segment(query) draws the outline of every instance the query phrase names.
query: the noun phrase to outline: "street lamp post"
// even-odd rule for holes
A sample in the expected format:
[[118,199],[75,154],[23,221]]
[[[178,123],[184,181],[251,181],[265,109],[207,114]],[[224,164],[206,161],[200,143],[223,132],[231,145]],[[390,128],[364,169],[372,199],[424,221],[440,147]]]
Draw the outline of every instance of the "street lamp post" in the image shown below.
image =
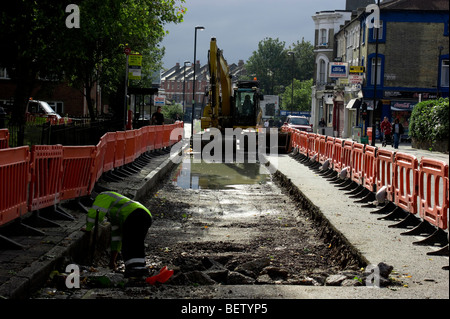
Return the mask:
[[292,114],[294,101],[294,78],[295,60],[295,53],[294,51],[290,51],[289,50],[288,55],[292,55],[293,59],[292,60],[292,77],[291,94],[291,108],[290,112],[292,116]]
[[[195,100],[195,90],[196,82],[195,84],[196,76],[196,52],[197,34],[197,30],[202,30],[206,29],[202,26],[196,26],[195,29],[194,48],[194,59],[193,63],[194,63],[193,83],[193,89],[192,106],[192,110],[191,129],[191,140],[193,144],[194,128],[194,120]],[[192,144],[191,144],[192,146],[194,145]]]
[[186,64],[191,62],[187,61],[185,61],[184,64],[184,69],[183,86],[183,119],[184,121],[185,111],[186,100],[185,97],[185,91],[186,75]]
[[[378,56],[379,34],[379,27],[374,26],[374,28],[373,33],[374,31],[376,35],[375,38],[375,62],[374,79],[373,108],[371,122],[372,131],[372,135],[371,146],[375,146],[376,130],[374,116],[375,118],[377,103],[376,105],[377,94],[377,90],[378,68]],[[377,0],[377,5],[379,9],[380,4],[380,0]]]

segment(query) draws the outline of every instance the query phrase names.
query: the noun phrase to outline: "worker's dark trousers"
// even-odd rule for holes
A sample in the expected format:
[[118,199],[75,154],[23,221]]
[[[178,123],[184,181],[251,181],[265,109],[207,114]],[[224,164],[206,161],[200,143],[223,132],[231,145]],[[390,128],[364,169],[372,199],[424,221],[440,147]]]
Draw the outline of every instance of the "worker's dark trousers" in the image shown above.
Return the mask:
[[133,269],[145,267],[145,238],[149,228],[152,223],[152,218],[147,212],[142,209],[135,209],[127,218],[123,224],[122,235],[122,256],[125,263],[126,269]]

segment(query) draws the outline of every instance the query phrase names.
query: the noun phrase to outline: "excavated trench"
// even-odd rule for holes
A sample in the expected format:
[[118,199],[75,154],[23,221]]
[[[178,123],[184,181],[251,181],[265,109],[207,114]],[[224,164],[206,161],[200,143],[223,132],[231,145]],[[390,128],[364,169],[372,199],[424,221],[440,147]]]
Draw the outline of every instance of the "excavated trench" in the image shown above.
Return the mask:
[[[143,203],[151,210],[154,222],[148,233],[146,241],[147,266],[156,273],[165,265],[174,270],[172,278],[163,285],[149,286],[142,280],[123,278],[123,263],[116,272],[108,269],[109,253],[106,248],[94,265],[81,266],[82,287],[75,292],[64,290],[64,298],[86,298],[94,288],[103,290],[96,298],[143,298],[152,297],[168,298],[186,297],[179,294],[180,287],[196,288],[196,295],[202,297],[201,289],[205,289],[205,298],[210,291],[206,288],[218,285],[247,285],[270,284],[329,286],[364,286],[367,275],[362,270],[368,263],[323,216],[317,207],[312,204],[291,181],[278,172],[272,175],[259,163],[222,164],[218,163],[196,163],[188,157],[168,175]],[[60,295],[55,287],[55,278],[50,278],[46,286],[47,292],[40,291],[36,298],[55,298]],[[98,278],[107,278],[105,286],[100,284]],[[61,284],[56,288],[65,290]],[[178,287],[173,291],[168,287]],[[53,289],[50,295],[47,289]]]

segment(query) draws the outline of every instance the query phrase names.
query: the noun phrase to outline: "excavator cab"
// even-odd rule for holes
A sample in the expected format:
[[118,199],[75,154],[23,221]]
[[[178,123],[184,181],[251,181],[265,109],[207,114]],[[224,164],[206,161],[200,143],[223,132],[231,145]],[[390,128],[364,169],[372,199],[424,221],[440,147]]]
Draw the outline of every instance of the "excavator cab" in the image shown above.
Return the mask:
[[259,82],[255,80],[253,81],[239,81],[234,91],[234,108],[232,108],[233,123],[233,127],[242,127],[240,128],[256,127],[258,124],[258,117],[260,117],[260,99],[262,99],[262,96],[259,92]]

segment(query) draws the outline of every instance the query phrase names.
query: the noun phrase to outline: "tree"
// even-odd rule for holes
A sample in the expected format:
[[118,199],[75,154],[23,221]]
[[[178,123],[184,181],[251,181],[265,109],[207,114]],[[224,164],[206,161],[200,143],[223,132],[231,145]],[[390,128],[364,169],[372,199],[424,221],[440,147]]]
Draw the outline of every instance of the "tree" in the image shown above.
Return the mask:
[[293,111],[311,111],[311,107],[312,79],[301,81],[294,78],[294,104],[291,103],[292,99],[292,84],[288,86],[282,96],[284,101],[281,108],[287,110],[291,110],[291,104]]
[[2,7],[0,18],[0,67],[6,67],[8,73],[16,85],[13,105],[11,123],[21,126],[25,123],[25,110],[27,102],[38,78],[59,78],[62,69],[60,59],[61,49],[60,44],[64,38],[61,30],[65,28],[65,6],[57,1],[43,0],[39,1],[15,0]]
[[[256,76],[260,83],[264,94],[282,94],[287,86],[291,85],[292,77],[301,81],[312,79],[314,70],[314,49],[312,44],[303,40],[292,44],[287,50],[284,43],[278,39],[266,38],[258,43],[258,51],[254,51],[252,55],[248,60],[246,64],[247,74],[252,77]],[[288,54],[289,50],[294,52],[294,57]]]
[[165,34],[164,25],[170,22],[181,23],[185,8],[176,6],[176,0],[159,1],[151,0],[106,0],[100,2],[96,0],[85,0],[80,4],[81,20],[81,28],[68,31],[70,35],[65,42],[67,53],[65,57],[68,68],[66,72],[69,83],[86,93],[86,100],[91,119],[95,118],[94,106],[89,94],[95,83],[99,82],[105,93],[116,91],[123,81],[125,74],[125,56],[123,51],[126,46],[143,55],[144,66],[143,73],[144,79],[160,62],[163,51],[158,46]]
[[266,38],[258,43],[258,50],[253,52],[246,65],[247,73],[252,77],[256,76],[260,83],[260,86],[264,94],[277,94],[281,92],[280,85],[286,84],[285,73],[284,71],[288,68],[287,63],[285,46],[285,42],[280,41],[279,39]]
[[[0,18],[0,66],[7,68],[8,73],[17,85],[15,92],[12,121],[21,124],[25,124],[25,106],[38,77],[52,77],[61,81],[65,81],[85,92],[87,96],[97,81],[104,86],[106,92],[115,92],[125,72],[125,56],[122,51],[125,45],[147,56],[146,61],[156,64],[162,53],[158,45],[166,33],[164,27],[166,23],[181,22],[185,9],[178,3],[184,3],[184,0],[106,0],[102,1],[92,0],[79,1],[80,28],[67,28],[66,23],[66,5],[59,1],[43,0],[38,1],[14,0],[3,6]],[[87,98],[87,103],[91,118],[94,118],[93,100]]]

